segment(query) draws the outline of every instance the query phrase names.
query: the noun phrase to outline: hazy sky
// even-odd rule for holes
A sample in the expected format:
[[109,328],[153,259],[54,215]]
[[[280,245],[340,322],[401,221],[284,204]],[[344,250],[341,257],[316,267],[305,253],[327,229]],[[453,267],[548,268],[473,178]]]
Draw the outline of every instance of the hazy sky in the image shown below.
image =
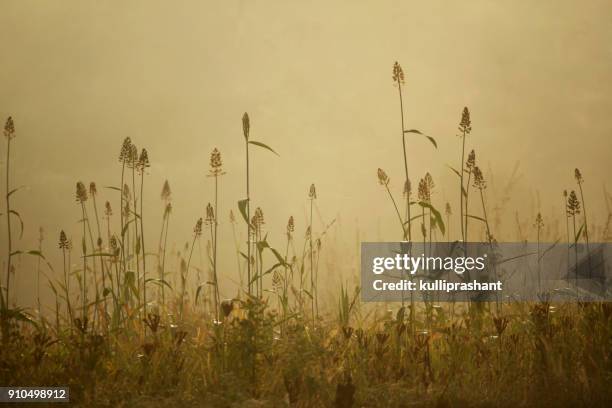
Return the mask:
[[[319,192],[318,206],[325,223],[340,214],[344,225],[353,228],[357,217],[366,238],[397,239],[393,210],[376,180],[376,168],[385,168],[398,195],[403,180],[398,98],[390,76],[394,60],[401,62],[406,78],[404,99],[407,127],[425,131],[438,139],[438,151],[419,137],[409,139],[410,170],[414,184],[429,170],[437,184],[434,204],[457,203],[458,185],[447,164],[458,167],[460,143],[456,130],[463,106],[471,107],[473,132],[468,141],[488,179],[494,171],[493,186],[500,192],[517,161],[522,177],[509,204],[511,218],[515,208],[533,210],[533,198],[538,190],[543,212],[560,211],[561,190],[574,188],[573,169],[579,166],[585,177],[590,210],[604,218],[603,185],[611,192],[612,104],[612,4],[608,1],[330,1],[17,1],[3,0],[0,16],[0,116],[13,115],[18,133],[13,145],[12,184],[28,186],[15,197],[14,205],[23,215],[27,230],[20,246],[32,246],[39,226],[45,227],[47,252],[53,252],[61,227],[77,237],[79,210],[74,198],[76,180],[95,181],[101,186],[119,185],[120,167],[117,159],[122,139],[129,135],[139,147],[147,147],[152,164],[146,183],[146,219],[151,231],[157,233],[162,211],[159,193],[166,177],[172,186],[174,201],[172,240],[180,245],[190,238],[193,225],[212,196],[212,182],[206,175],[211,149],[220,148],[227,173],[221,184],[223,216],[244,196],[244,142],[241,132],[241,113],[250,112],[253,138],[269,144],[281,154],[279,158],[261,149],[253,150],[253,206],[262,206],[272,241],[281,241],[287,217],[295,214],[298,234],[303,235],[308,186],[314,182]],[[117,194],[107,189],[99,197],[118,206]],[[227,221],[220,230],[228,237],[232,233]],[[4,219],[0,244],[5,242]]]

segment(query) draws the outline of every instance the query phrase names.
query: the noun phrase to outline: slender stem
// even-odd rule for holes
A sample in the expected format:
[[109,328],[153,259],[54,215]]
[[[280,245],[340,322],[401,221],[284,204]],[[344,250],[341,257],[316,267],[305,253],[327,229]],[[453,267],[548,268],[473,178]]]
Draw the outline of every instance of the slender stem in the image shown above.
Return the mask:
[[314,284],[314,276],[313,253],[313,198],[311,198],[310,203],[310,235],[309,239],[310,255],[310,268],[311,286],[312,306],[313,328],[315,324],[315,300],[316,296]]
[[247,199],[246,203],[247,227],[247,271],[248,293],[250,295],[252,294],[251,273],[251,232],[250,209],[250,196],[249,173],[249,144],[247,138],[246,143],[246,187]]
[[217,253],[218,215],[218,176],[216,173],[214,177],[215,181],[215,196],[214,219],[214,226],[213,249],[213,271],[215,290],[215,312],[217,322],[220,318],[219,313],[219,306],[220,300],[218,284],[217,267]]
[[[166,253],[167,243],[169,224],[170,213],[169,211],[166,217],[166,225],[164,235],[163,253],[161,272],[161,277],[162,281],[166,280],[165,279],[165,269]],[[165,283],[163,281],[161,287],[162,299],[162,306],[165,306],[165,291],[164,289]]]
[[389,188],[388,184],[385,184],[386,189],[391,200],[393,204],[401,226],[403,231],[402,236],[403,234],[403,239],[407,239],[407,232],[405,226],[404,228],[404,223],[395,200]]
[[464,185],[463,180],[464,182],[463,171],[463,164],[465,160],[465,139],[467,133],[463,132],[462,137],[462,153],[461,160],[459,168],[460,178],[460,217],[462,240],[464,243],[466,240],[464,225]]
[[[403,150],[404,166],[405,172],[405,182],[408,183],[409,179],[409,174],[408,170],[407,157],[405,135],[404,115],[403,106],[403,100],[401,87],[401,83],[398,81],[398,90],[400,103],[401,123],[402,144]],[[407,191],[406,198],[406,210],[408,226],[408,230],[407,237],[409,242],[411,242],[411,222],[410,205],[409,201],[410,199],[410,195]],[[406,239],[406,232],[404,227],[402,223],[404,239]]]
[[583,208],[584,230],[584,234],[586,242],[587,258],[588,263],[589,267],[589,279],[591,276],[591,261],[589,243],[588,225],[587,214],[586,204],[584,198],[582,184],[581,182],[578,182],[581,198]]
[[[142,272],[143,304],[143,308],[144,316],[147,317],[147,290],[146,286],[147,282],[146,267],[146,253],[144,235],[143,207],[144,197],[144,181],[145,169],[144,164],[141,168],[140,202],[140,243],[142,254]],[[145,337],[147,333],[147,326],[145,323],[144,328]]]
[[12,270],[12,237],[10,217],[11,212],[10,205],[10,197],[9,193],[10,183],[9,175],[10,165],[10,155],[11,137],[7,138],[6,181],[6,206],[7,228],[8,239],[7,244],[8,248],[7,263],[6,289],[6,304],[2,306],[5,306],[8,310],[10,303],[9,304],[10,293],[10,277]]

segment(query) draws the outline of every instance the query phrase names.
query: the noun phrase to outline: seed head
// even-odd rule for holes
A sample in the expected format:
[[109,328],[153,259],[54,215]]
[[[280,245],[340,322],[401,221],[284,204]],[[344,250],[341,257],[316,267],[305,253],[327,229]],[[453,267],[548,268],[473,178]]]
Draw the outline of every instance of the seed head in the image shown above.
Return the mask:
[[130,137],[126,137],[123,142],[120,152],[119,158],[119,162],[127,165],[130,159],[131,149],[131,145],[132,143]]
[[62,249],[69,249],[69,242],[65,233],[64,230],[61,230],[60,234],[59,243],[59,248]]
[[452,210],[450,205],[451,204],[447,202],[445,206],[445,211],[446,215],[450,216],[451,214],[452,216]]
[[543,218],[540,212],[538,212],[538,213],[535,220],[534,227],[535,227],[539,230],[541,230],[544,226]]
[[202,227],[203,221],[201,217],[197,220],[195,227],[194,228],[194,233],[195,237],[200,237],[202,233]]
[[472,149],[468,155],[468,158],[465,163],[466,169],[468,172],[473,170],[473,169],[475,165],[475,151],[473,150]]
[[393,66],[393,69],[392,78],[394,82],[400,84],[404,84],[404,74],[402,69],[399,63],[396,61]]
[[572,190],[569,195],[567,199],[566,211],[568,216],[574,216],[578,214],[580,214],[580,203],[574,190]]
[[214,210],[211,204],[209,203],[208,202],[206,209],[206,225],[211,225],[215,223],[215,217]]
[[428,189],[428,185],[425,179],[421,179],[419,182],[418,189],[418,199],[423,202],[429,202],[430,200],[430,194]]
[[223,175],[221,154],[217,148],[214,148],[211,154],[210,161],[210,171],[209,169],[210,176],[218,176]]
[[137,162],[136,167],[137,165],[137,169],[142,175],[146,169],[146,168],[150,167],[150,163],[147,150],[143,148]]
[[435,187],[435,184],[431,175],[429,172],[427,172],[424,178],[425,182],[427,186],[427,189],[430,199]]
[[126,184],[124,184],[122,193],[124,198],[124,201],[129,201],[131,200],[131,196],[129,186]]
[[128,155],[127,163],[128,167],[135,169],[136,169],[138,165],[138,160],[139,158],[137,146],[131,143],[130,148]]
[[404,198],[410,197],[412,190],[411,183],[409,179],[406,179],[404,186],[403,194]]
[[248,115],[249,114],[245,112],[243,115],[242,120],[243,134],[245,138],[248,142],[249,139],[250,127],[250,120]]
[[380,168],[378,168],[377,173],[379,183],[384,186],[388,186],[390,180],[388,176],[384,170]]
[[254,215],[252,218],[252,223],[255,228],[259,230],[261,229],[262,225],[265,225],[263,212],[260,207],[257,207],[255,211]]
[[95,182],[90,182],[89,188],[89,192],[92,197],[95,197],[93,196],[97,195],[97,187]]
[[6,138],[10,140],[14,138],[15,136],[15,131],[14,122],[11,116],[9,116],[6,121],[5,123],[4,130],[4,134]]
[[87,190],[84,184],[80,181],[76,183],[76,198],[77,202],[83,203],[84,202],[88,199],[88,195]]
[[575,178],[578,184],[582,184],[584,180],[583,179],[582,175],[579,169],[577,167],[575,170],[574,176],[575,174]]
[[460,123],[459,126],[459,131],[463,133],[464,134],[470,134],[471,132],[471,124],[470,113],[467,107],[464,107],[462,114],[462,118]]
[[312,200],[317,198],[316,188],[314,184],[311,184],[309,191],[309,198]]
[[291,237],[291,235],[294,231],[294,220],[293,216],[290,216],[288,220],[287,226],[286,229],[288,237]]
[[114,255],[118,250],[118,244],[116,236],[113,235],[110,239],[110,247]]
[[161,199],[166,202],[169,202],[171,199],[171,189],[168,180],[165,180],[161,193]]
[[486,182],[484,179],[483,173],[482,172],[478,166],[474,166],[473,168],[474,180],[473,186],[478,189],[482,190],[486,189]]

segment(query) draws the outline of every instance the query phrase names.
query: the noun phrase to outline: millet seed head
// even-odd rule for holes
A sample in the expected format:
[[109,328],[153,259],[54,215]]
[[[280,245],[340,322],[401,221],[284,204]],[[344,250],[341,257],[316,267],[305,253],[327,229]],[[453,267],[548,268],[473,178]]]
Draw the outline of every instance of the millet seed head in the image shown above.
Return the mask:
[[580,171],[578,168],[575,168],[574,175],[576,180],[578,184],[582,184],[584,180]]
[[311,200],[316,199],[317,199],[317,195],[316,188],[314,184],[315,183],[311,184],[309,191],[309,197]]
[[472,129],[471,126],[471,122],[469,109],[465,106],[462,112],[462,117],[459,126],[459,131],[463,133],[464,134],[470,134]]
[[206,209],[206,220],[205,218],[206,225],[210,225],[214,224],[215,220],[215,216],[213,207],[212,207],[211,203],[208,203]]
[[14,122],[11,116],[9,116],[6,121],[5,123],[4,130],[4,135],[7,139],[12,140],[15,136],[15,129]]
[[246,111],[243,115],[242,120],[243,134],[245,138],[248,142],[249,139],[250,127],[250,121],[249,116],[247,112]]
[[478,189],[482,190],[486,189],[486,182],[484,178],[483,174],[481,170],[478,166],[474,166],[473,168],[474,180],[473,186]]
[[580,203],[574,190],[572,190],[569,195],[567,199],[566,211],[568,216],[574,216],[578,214],[580,214],[580,207],[581,209]]
[[378,180],[380,184],[384,186],[388,186],[390,180],[388,176],[384,170],[380,168],[378,168],[377,173]]
[[404,84],[404,75],[403,70],[398,62],[396,61],[393,66],[392,77],[393,81],[398,84]]
[[200,237],[202,233],[202,229],[203,219],[200,217],[197,221],[195,226],[194,229],[194,233],[195,237]]
[[80,181],[76,183],[76,201],[82,203],[88,200],[88,196],[87,190],[84,184]]
[[163,187],[162,186],[161,197],[162,201],[169,202],[171,199],[171,189],[168,180],[165,180]]
[[120,163],[126,164],[129,162],[131,150],[131,138],[127,136],[124,140],[120,151],[119,160]]
[[225,174],[223,171],[222,166],[222,160],[220,151],[216,148],[215,147],[211,153],[210,160],[210,171],[209,169],[210,176],[219,176]]
[[147,150],[143,148],[138,159],[138,161],[136,165],[137,166],[137,170],[142,174],[146,169],[146,168],[150,167],[150,163]]
[[59,240],[59,248],[62,249],[69,249],[69,242],[65,233],[64,230],[61,230]]

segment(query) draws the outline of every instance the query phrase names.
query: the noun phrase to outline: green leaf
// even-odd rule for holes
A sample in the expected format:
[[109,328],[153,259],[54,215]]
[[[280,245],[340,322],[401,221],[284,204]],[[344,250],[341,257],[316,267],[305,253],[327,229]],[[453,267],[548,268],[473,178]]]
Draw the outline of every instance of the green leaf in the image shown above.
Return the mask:
[[460,179],[461,177],[461,173],[457,170],[449,165],[446,166],[453,171]]
[[[281,264],[283,263],[276,263],[271,267],[261,274],[261,277],[265,276],[270,273],[275,269],[283,265]],[[255,274],[255,275],[251,280],[249,283],[251,284],[255,282],[259,277],[259,274]]]
[[9,193],[8,191],[7,197],[10,197],[12,194],[25,187],[26,186],[22,186],[12,189]]
[[248,199],[245,199],[238,201],[238,207],[241,214],[244,220],[247,224],[250,224],[247,214],[247,209]]
[[577,243],[579,241],[580,237],[581,234],[584,227],[584,224],[582,224],[575,236],[575,238],[574,242]]
[[205,287],[206,284],[199,284],[196,290],[194,302],[196,305],[198,302],[198,301],[202,288]]
[[280,155],[270,147],[263,143],[256,141],[250,141],[247,143],[251,144],[264,148],[270,151],[280,157]]
[[467,217],[475,219],[483,222],[486,223],[487,221],[483,218],[476,216],[468,214],[467,213]]
[[108,253],[96,253],[94,254],[83,255],[82,258],[97,257],[111,257],[115,255]]
[[430,210],[442,234],[445,234],[445,226],[441,215],[439,211],[432,206],[431,204],[421,201],[420,200],[419,205]]
[[156,284],[160,286],[166,286],[170,289],[173,290],[172,286],[165,280],[157,278],[149,278],[144,281],[147,283],[152,283]]
[[14,215],[17,216],[18,219],[20,223],[20,234],[19,238],[20,240],[23,236],[24,228],[24,223],[20,215],[17,211],[13,210],[10,210],[9,213]]
[[424,134],[418,130],[414,129],[409,129],[411,130],[405,130],[404,133],[413,133],[421,135],[425,137],[433,144],[436,149],[438,148],[437,143],[434,138]]

